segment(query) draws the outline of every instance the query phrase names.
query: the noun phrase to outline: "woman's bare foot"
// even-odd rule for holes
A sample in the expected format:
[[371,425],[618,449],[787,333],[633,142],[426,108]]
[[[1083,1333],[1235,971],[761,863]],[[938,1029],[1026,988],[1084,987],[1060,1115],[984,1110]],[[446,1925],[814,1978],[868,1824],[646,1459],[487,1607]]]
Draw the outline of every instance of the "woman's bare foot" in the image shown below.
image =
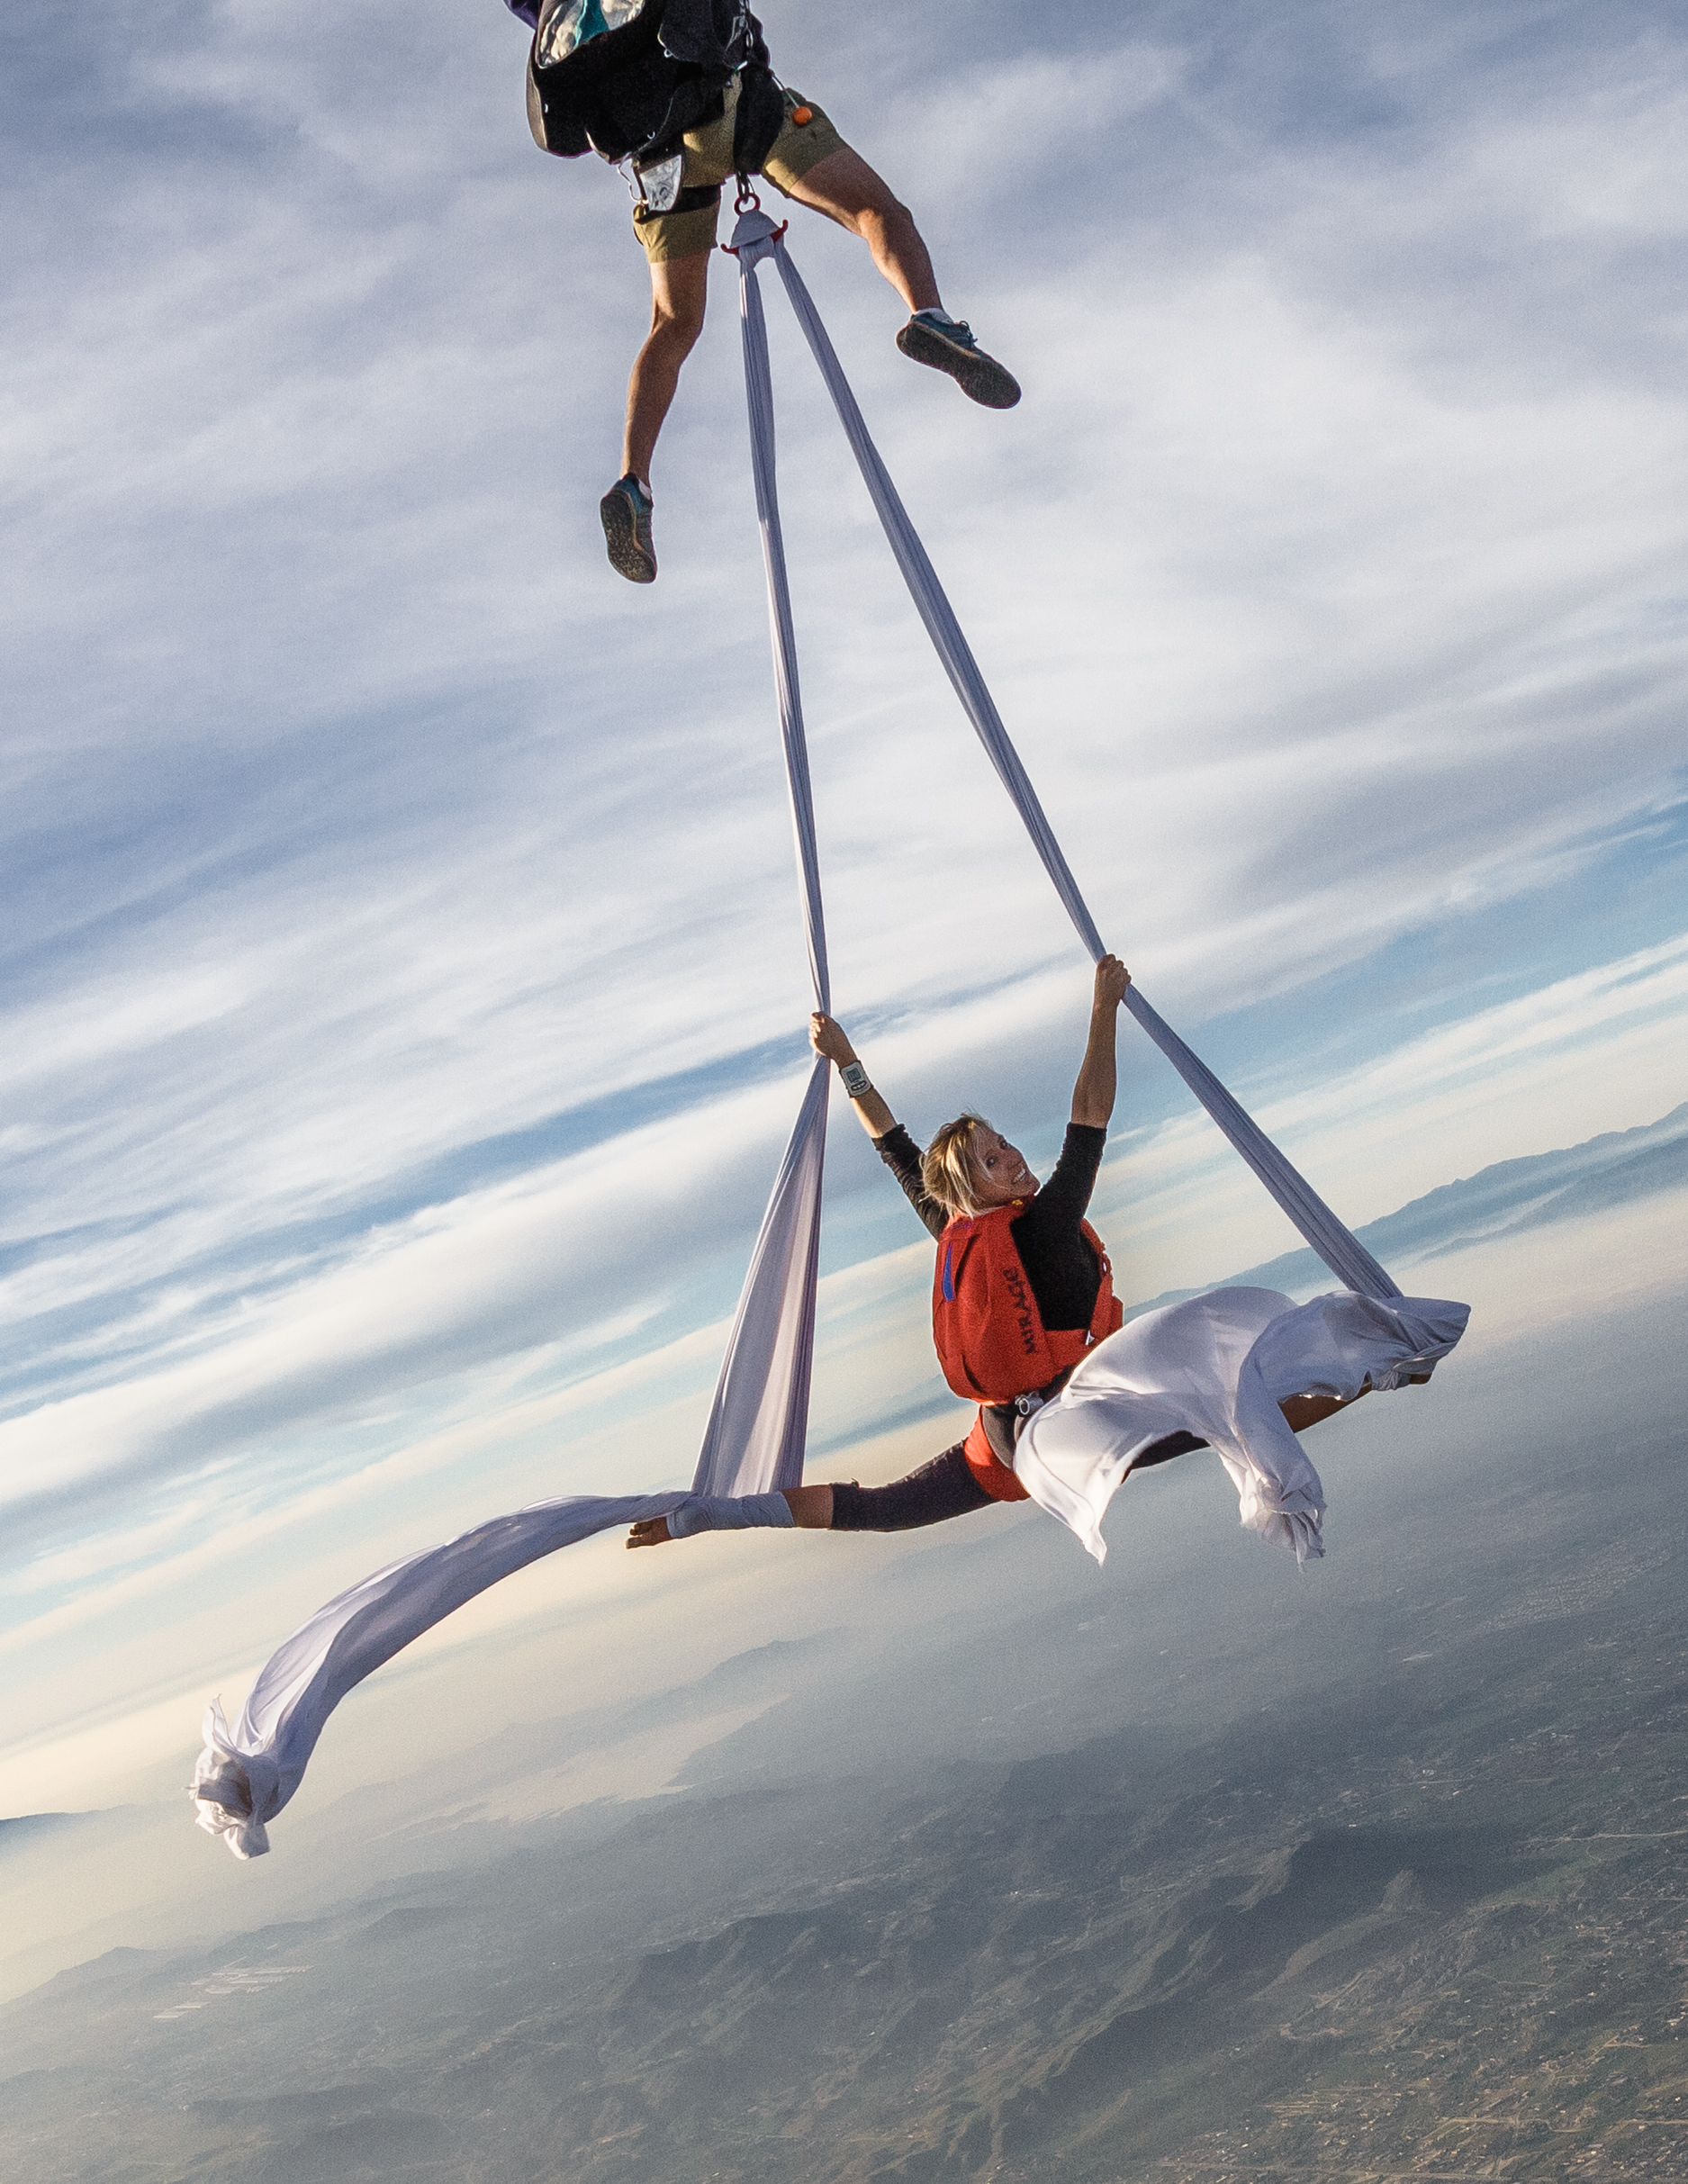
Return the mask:
[[668,1542],[672,1538],[666,1517],[658,1517],[637,1521],[632,1525],[625,1545],[629,1548],[646,1547]]

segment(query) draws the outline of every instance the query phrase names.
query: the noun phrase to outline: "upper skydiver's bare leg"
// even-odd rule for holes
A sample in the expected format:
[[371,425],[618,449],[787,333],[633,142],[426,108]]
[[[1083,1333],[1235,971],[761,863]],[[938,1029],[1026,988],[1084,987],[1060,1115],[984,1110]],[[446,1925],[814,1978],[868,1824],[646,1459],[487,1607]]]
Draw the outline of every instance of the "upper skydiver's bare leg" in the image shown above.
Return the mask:
[[704,322],[710,251],[651,263],[653,302],[651,328],[630,375],[621,476],[600,503],[609,560],[618,572],[635,582],[653,582],[658,571],[653,539],[650,474],[656,441],[675,394],[682,368],[700,336]]
[[704,324],[710,251],[651,264],[653,300],[651,329],[631,371],[623,453],[623,473],[636,477],[648,488],[655,443],[675,394],[681,369],[700,335]]
[[[653,310],[651,330],[630,375],[622,471],[649,487],[654,448],[675,394],[680,371],[701,333],[705,317],[708,275],[714,250],[651,263]],[[911,311],[943,308],[928,253],[909,212],[856,151],[845,146],[822,159],[801,178],[793,178],[789,194],[865,239],[883,276],[895,287]]]
[[880,272],[899,293],[910,311],[942,308],[941,297],[927,251],[911,213],[859,153],[844,146],[817,163],[807,174],[791,181],[789,194],[866,241]]
[[833,151],[786,186],[790,197],[821,212],[868,243],[877,266],[914,314],[897,338],[904,355],[949,373],[972,400],[992,408],[1010,408],[1020,400],[1020,387],[1006,368],[977,347],[968,328],[944,314],[929,255],[910,212],[861,156],[847,145]]

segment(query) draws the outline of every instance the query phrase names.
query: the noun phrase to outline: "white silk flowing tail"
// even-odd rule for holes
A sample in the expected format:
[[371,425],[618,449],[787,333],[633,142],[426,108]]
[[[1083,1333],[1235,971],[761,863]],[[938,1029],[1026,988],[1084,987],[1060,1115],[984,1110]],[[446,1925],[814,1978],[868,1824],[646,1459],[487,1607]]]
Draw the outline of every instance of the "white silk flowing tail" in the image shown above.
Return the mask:
[[1426,1376],[1464,1334],[1469,1307],[1446,1300],[1330,1294],[1298,1306],[1278,1291],[1239,1287],[1219,1290],[1144,1314],[1103,1341],[1079,1367],[1060,1396],[1031,1418],[1016,1451],[1015,1470],[1032,1499],[1070,1529],[1098,1564],[1106,1557],[1100,1520],[1134,1460],[1155,1441],[1185,1430],[1211,1443],[1237,1488],[1242,1525],[1293,1548],[1301,1563],[1322,1554],[1323,1494],[1319,1476],[1278,1406],[1301,1393],[1353,1398],[1367,1385],[1382,1393]]
[[[451,1541],[396,1562],[339,1595],[288,1638],[264,1666],[232,1730],[216,1702],[207,1711],[193,1789],[199,1825],[223,1838],[236,1856],[248,1859],[268,1850],[267,1825],[293,1795],[329,1713],[357,1683],[470,1598],[530,1562],[610,1527],[671,1512],[689,1496],[673,1494],[641,1497],[568,1497],[496,1519]],[[732,1325],[696,1468],[692,1493],[716,1498],[754,1494],[801,1483],[812,1365],[827,1101],[831,1064],[816,1060],[770,1196]],[[821,886],[793,625],[777,501],[772,401],[759,299],[752,290],[745,304],[745,353],[754,483],[768,587],[776,695],[815,1006],[831,1007]]]
[[223,1839],[236,1857],[247,1860],[268,1851],[267,1825],[293,1795],[329,1716],[348,1691],[428,1629],[485,1589],[546,1555],[611,1527],[667,1513],[689,1497],[674,1492],[651,1496],[568,1496],[530,1506],[387,1566],[331,1600],[286,1639],[261,1669],[232,1731],[217,1701],[207,1709],[192,1791],[199,1826]]

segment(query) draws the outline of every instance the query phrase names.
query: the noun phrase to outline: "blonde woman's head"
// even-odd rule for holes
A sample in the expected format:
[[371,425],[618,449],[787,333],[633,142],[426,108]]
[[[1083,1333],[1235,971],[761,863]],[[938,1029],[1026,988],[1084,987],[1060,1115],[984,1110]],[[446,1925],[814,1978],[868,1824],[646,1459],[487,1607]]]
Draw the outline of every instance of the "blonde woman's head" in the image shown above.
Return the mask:
[[970,1111],[942,1126],[934,1135],[923,1160],[922,1174],[925,1191],[954,1218],[968,1217],[1035,1194],[1040,1181],[1026,1165],[1022,1155],[985,1118]]

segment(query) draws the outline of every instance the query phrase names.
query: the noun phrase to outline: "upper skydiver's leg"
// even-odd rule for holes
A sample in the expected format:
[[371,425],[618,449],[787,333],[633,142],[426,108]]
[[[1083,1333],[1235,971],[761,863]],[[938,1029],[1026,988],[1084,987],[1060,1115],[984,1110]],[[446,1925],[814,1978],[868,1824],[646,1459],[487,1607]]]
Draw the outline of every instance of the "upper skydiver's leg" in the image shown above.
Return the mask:
[[926,248],[909,210],[898,201],[882,179],[853,149],[842,145],[801,174],[781,175],[777,150],[767,163],[783,193],[818,211],[867,242],[879,271],[898,292],[911,312],[942,307],[942,300]]
[[911,213],[855,149],[844,145],[799,172],[784,167],[781,153],[792,131],[788,128],[764,164],[763,173],[786,194],[818,211],[867,242],[878,268],[903,299],[913,315],[896,338],[904,355],[950,374],[973,401],[991,408],[1008,409],[1020,401],[1020,386],[1005,367],[978,347],[970,328],[944,312],[928,252]]
[[675,394],[681,370],[700,334],[704,321],[710,248],[680,257],[654,259],[650,266],[653,296],[652,326],[631,372],[623,451],[623,474],[600,504],[609,560],[618,572],[633,582],[652,582],[658,573],[653,537],[650,474],[656,441]]

